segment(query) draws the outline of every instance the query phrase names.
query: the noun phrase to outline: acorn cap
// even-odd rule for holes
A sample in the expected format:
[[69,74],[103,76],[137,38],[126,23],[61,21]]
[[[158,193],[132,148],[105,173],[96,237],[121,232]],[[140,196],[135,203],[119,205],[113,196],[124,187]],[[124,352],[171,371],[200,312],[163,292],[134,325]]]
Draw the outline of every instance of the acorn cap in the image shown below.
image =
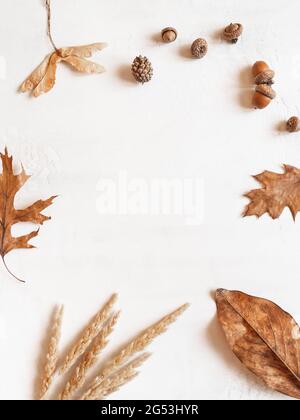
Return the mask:
[[243,26],[239,23],[231,23],[231,24],[227,26],[224,30],[223,35],[226,40],[230,41],[237,40],[242,33],[243,31]]
[[276,96],[276,92],[267,84],[259,84],[261,85],[257,85],[255,90],[258,92],[271,99],[274,99]]
[[255,78],[255,82],[257,85],[262,84],[267,84],[272,83],[272,79],[274,78],[275,73],[273,70],[269,69],[258,74]]
[[177,31],[175,28],[171,27],[165,27],[161,32],[161,34],[163,41],[169,43],[175,41],[177,38]]

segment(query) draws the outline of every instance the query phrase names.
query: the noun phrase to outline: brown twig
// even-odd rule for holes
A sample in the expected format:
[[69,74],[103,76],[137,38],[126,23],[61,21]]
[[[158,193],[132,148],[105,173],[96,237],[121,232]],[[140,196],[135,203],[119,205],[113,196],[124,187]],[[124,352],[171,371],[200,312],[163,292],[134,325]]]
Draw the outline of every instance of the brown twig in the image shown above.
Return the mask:
[[54,42],[52,35],[51,26],[51,16],[52,18],[51,9],[51,0],[46,0],[47,18],[47,34],[51,43],[51,44],[56,52],[59,50]]

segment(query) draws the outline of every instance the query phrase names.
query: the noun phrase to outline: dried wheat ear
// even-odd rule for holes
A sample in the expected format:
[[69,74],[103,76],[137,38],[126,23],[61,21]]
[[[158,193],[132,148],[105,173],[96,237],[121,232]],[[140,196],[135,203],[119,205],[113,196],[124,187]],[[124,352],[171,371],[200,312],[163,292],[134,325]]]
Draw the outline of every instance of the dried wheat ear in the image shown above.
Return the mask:
[[[188,308],[188,304],[183,305],[146,329],[110,357],[105,363],[101,365],[100,356],[108,344],[110,336],[119,318],[120,313],[113,310],[118,296],[114,294],[89,323],[75,343],[59,363],[58,351],[63,312],[63,307],[59,307],[56,311],[50,336],[49,343],[45,358],[45,365],[42,377],[39,398],[43,400],[47,399],[68,400],[101,400],[106,398],[133,379],[139,374],[138,370],[150,356],[146,349],[156,337],[166,332],[169,326]],[[56,396],[50,399],[51,384],[62,377],[63,384]],[[96,375],[90,380],[91,367],[96,369]]]

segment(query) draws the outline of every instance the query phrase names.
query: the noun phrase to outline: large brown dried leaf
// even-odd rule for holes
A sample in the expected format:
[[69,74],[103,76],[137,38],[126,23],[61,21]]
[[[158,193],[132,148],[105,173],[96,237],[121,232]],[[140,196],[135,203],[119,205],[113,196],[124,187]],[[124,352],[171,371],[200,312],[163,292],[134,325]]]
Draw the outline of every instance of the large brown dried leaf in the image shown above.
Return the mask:
[[22,171],[17,175],[14,174],[12,162],[13,162],[13,158],[8,155],[7,149],[5,149],[5,154],[0,154],[2,162],[2,172],[0,176],[0,254],[5,264],[4,258],[11,250],[22,248],[34,248],[34,246],[29,243],[30,240],[38,235],[39,229],[23,236],[17,237],[13,237],[11,232],[12,226],[20,222],[31,222],[35,224],[41,225],[51,217],[44,216],[41,212],[49,206],[51,205],[55,197],[53,196],[46,200],[39,200],[25,209],[23,210],[16,210],[14,207],[14,201],[17,193],[31,176],[27,175],[22,166]]
[[105,71],[104,67],[96,63],[91,62],[85,59],[91,56],[95,52],[103,49],[107,45],[103,43],[96,43],[94,44],[62,48],[47,56],[35,71],[24,81],[20,87],[20,92],[31,92],[36,97],[48,92],[55,86],[57,65],[61,61],[69,64],[78,71],[85,73],[101,73]]
[[261,298],[253,297],[237,291],[229,291],[220,288],[216,294],[216,300],[219,320],[229,344],[233,352],[247,368],[259,377],[271,388],[289,396],[300,399],[300,329],[295,320],[278,306],[272,302]]
[[244,216],[249,216],[254,215],[259,217],[266,213],[267,213],[274,219],[278,218],[286,206],[291,212],[294,219],[300,210],[300,170],[295,167],[287,165],[283,165],[284,173],[280,174],[267,171],[253,177],[263,186],[263,188],[250,191],[250,192],[244,195],[251,200],[250,204],[245,208]]

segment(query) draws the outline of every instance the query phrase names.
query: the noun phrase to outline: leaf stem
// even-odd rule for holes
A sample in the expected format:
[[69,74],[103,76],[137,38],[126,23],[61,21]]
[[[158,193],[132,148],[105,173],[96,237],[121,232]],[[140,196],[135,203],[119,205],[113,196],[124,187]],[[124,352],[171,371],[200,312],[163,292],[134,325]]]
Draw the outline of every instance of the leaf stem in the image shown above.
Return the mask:
[[2,256],[1,255],[4,266],[10,275],[16,279],[18,281],[23,283],[27,283],[25,281],[19,278],[11,272],[11,271],[8,267],[6,263],[5,258],[6,257]]

